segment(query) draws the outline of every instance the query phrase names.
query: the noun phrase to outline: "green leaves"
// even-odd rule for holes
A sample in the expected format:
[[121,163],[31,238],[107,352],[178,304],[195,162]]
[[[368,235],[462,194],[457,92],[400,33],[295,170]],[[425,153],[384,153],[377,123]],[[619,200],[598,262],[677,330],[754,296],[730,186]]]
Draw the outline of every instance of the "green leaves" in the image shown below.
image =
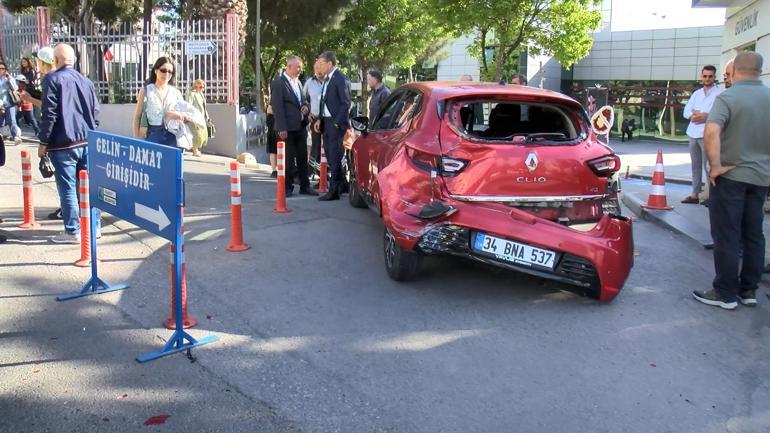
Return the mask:
[[[587,55],[593,42],[589,33],[597,28],[601,19],[601,14],[598,10],[599,0],[428,0],[439,17],[455,35],[474,34],[475,42],[469,51],[480,60],[483,75],[488,65],[493,69],[487,76],[499,81],[505,70],[511,68],[511,60],[526,48],[532,53],[552,54],[562,65],[568,67]],[[485,55],[490,48],[492,52],[492,60]]]

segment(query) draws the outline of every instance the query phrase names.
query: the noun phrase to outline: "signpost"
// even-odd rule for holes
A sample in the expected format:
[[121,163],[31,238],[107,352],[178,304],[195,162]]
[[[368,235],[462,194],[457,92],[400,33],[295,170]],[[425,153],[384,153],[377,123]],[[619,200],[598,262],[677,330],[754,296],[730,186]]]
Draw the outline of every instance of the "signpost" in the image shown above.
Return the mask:
[[218,49],[218,45],[210,40],[185,40],[185,54],[190,56],[205,55],[210,55],[215,53]]
[[[142,355],[136,358],[141,363],[215,341],[218,337],[208,336],[197,340],[184,331],[181,298],[181,262],[183,239],[182,229],[184,198],[184,187],[181,149],[107,133],[90,131],[88,147],[90,200],[91,208],[91,233],[95,233],[96,207],[172,242],[174,258],[174,307],[176,326],[174,333],[161,350]],[[125,285],[109,286],[98,278],[96,242],[93,235],[91,241],[92,277],[79,291],[59,296],[57,300],[66,300],[123,289]]]

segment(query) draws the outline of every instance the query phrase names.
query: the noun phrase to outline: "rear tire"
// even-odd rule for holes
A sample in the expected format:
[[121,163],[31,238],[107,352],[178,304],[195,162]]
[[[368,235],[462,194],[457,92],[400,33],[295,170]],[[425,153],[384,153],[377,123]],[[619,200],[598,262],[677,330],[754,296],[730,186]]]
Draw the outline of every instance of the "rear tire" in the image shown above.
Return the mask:
[[349,170],[348,174],[349,178],[349,189],[348,193],[349,203],[352,207],[357,208],[363,208],[367,207],[367,205],[363,198],[361,192],[358,188],[356,183],[355,174],[355,165],[351,163],[349,166]]
[[384,250],[385,268],[390,278],[396,281],[406,281],[415,277],[419,269],[422,257],[416,253],[407,251],[402,248],[396,239],[386,227],[384,235]]

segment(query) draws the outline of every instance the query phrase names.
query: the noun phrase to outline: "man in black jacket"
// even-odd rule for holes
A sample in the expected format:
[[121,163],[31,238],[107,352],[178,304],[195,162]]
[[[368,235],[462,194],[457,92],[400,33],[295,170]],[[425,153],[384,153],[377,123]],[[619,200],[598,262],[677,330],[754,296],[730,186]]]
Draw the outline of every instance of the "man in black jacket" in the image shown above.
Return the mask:
[[[55,178],[60,200],[65,232],[50,239],[56,243],[80,243],[79,209],[77,190],[78,171],[87,167],[87,146],[88,132],[98,127],[97,119],[99,106],[92,82],[74,69],[75,53],[71,46],[64,44],[58,44],[54,51],[57,69],[46,76],[42,84],[42,121],[39,135],[40,145],[37,152],[40,157],[48,154],[55,169]],[[96,237],[100,236],[98,220]]]
[[349,82],[346,76],[336,66],[336,57],[333,52],[328,51],[321,54],[318,59],[326,78],[322,91],[320,113],[321,119],[315,122],[314,129],[323,133],[323,143],[331,175],[331,181],[329,187],[329,192],[318,198],[322,201],[338,200],[345,183],[344,174],[342,170],[342,159],[344,154],[342,142],[349,125],[349,113],[351,106],[351,98]]
[[298,78],[302,68],[302,60],[296,56],[290,56],[287,61],[285,70],[271,82],[271,105],[275,121],[275,130],[278,131],[279,139],[285,142],[286,194],[287,198],[292,195],[295,169],[300,181],[300,194],[309,195],[319,195],[309,185],[307,157],[307,117],[309,113],[308,103],[302,91],[302,84]]

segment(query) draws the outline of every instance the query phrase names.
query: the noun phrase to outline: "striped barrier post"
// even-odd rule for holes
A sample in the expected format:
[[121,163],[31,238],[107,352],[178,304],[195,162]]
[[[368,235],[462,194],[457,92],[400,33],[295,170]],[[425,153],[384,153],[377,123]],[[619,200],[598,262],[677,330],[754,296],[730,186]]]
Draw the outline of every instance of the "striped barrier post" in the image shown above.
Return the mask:
[[[188,314],[187,304],[186,267],[184,239],[184,223],[182,223],[181,230],[182,235],[181,256],[181,294],[182,316],[183,328],[187,329],[197,325],[197,320],[192,317]],[[175,300],[175,280],[174,245],[172,242],[169,247],[170,255],[171,294],[171,311],[170,318],[166,320],[162,325],[168,329],[176,329],[176,322],[174,310]],[[185,210],[182,209],[182,216]]]
[[86,170],[79,171],[79,200],[80,222],[81,250],[81,258],[73,264],[79,267],[89,267],[91,262],[90,225],[90,214],[89,185],[88,174]]
[[319,186],[317,190],[320,193],[324,193],[328,192],[328,165],[326,156],[323,144],[321,147],[321,157],[319,173]]
[[21,153],[22,175],[23,187],[23,222],[17,226],[23,228],[30,228],[39,227],[39,224],[35,221],[32,183],[32,165],[30,152],[27,150],[22,150]]
[[230,244],[226,247],[227,251],[234,252],[239,252],[248,250],[250,246],[244,243],[243,238],[242,213],[241,184],[239,165],[237,161],[230,161],[230,185],[231,207],[231,239]]
[[286,206],[286,182],[285,175],[286,177],[285,168],[285,141],[277,141],[277,183],[276,206],[273,211],[277,213],[285,213],[291,211]]

